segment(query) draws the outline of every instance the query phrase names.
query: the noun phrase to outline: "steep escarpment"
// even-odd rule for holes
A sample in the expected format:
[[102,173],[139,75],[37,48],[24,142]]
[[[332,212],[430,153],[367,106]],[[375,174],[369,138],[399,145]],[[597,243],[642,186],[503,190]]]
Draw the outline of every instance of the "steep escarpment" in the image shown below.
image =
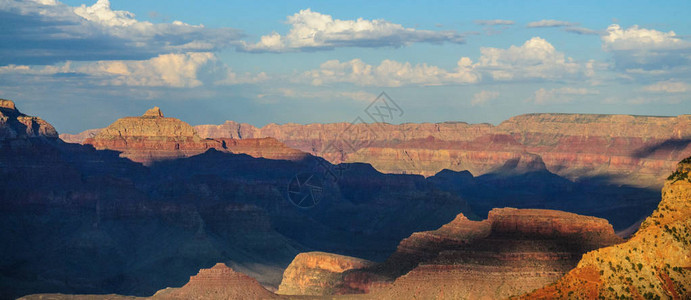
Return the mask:
[[626,242],[615,246],[599,249],[585,254],[576,267],[554,284],[544,287],[522,297],[526,299],[575,297],[582,298],[612,298],[685,299],[691,296],[691,182],[688,175],[691,170],[691,157],[680,162],[675,173],[669,176],[662,190],[662,199],[656,211],[644,221],[637,233]]
[[54,139],[58,137],[58,134],[54,127],[47,122],[37,117],[28,116],[20,112],[16,107],[14,102],[10,100],[0,99],[0,141],[11,140],[21,140],[31,138],[40,138],[38,137]]

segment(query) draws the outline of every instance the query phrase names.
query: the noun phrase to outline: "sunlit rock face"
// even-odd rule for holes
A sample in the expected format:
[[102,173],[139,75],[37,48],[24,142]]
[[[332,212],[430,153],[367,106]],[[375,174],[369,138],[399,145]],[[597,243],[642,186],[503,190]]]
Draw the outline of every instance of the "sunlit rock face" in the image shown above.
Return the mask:
[[622,241],[614,232],[611,225],[604,219],[551,210],[502,208],[492,210],[485,221],[473,221],[460,214],[452,221],[436,230],[415,233],[401,241],[395,253],[386,262],[377,264],[339,255],[320,253],[303,253],[297,256],[285,272],[279,293],[321,295],[346,294],[365,294],[361,297],[377,299],[395,299],[416,297],[422,299],[476,299],[484,297],[499,299],[522,294],[555,281],[575,266],[583,253],[602,247],[609,246]]
[[84,143],[92,145],[97,149],[108,149],[122,152],[121,156],[148,165],[156,161],[186,157],[202,153],[210,148],[217,146],[218,142],[203,139],[198,136],[192,126],[178,119],[165,117],[158,107],[154,107],[139,117],[129,117],[121,118],[102,130],[92,138],[85,139]]
[[0,141],[5,140],[22,140],[30,138],[45,138],[54,139],[58,137],[58,133],[52,125],[38,117],[27,116],[19,111],[12,100],[0,99]]
[[156,293],[151,299],[208,299],[212,300],[231,299],[270,299],[277,298],[277,296],[265,289],[254,279],[242,273],[235,271],[223,263],[219,263],[208,269],[202,269],[195,275],[190,277],[189,282],[180,288],[171,288],[162,290]]
[[330,295],[344,293],[346,292],[342,283],[342,273],[348,270],[365,268],[373,265],[374,263],[366,260],[345,256],[321,252],[309,252],[305,253],[300,253],[285,270],[282,281],[277,293],[288,295]]
[[639,230],[631,239],[621,244],[596,250],[585,254],[576,268],[568,273],[555,284],[538,290],[522,297],[529,300],[540,297],[553,298],[563,298],[568,297],[613,299],[622,297],[637,298],[687,299],[691,294],[691,181],[688,176],[691,169],[691,158],[687,158],[678,164],[677,170],[669,176],[662,190],[662,199],[656,211],[644,221]]

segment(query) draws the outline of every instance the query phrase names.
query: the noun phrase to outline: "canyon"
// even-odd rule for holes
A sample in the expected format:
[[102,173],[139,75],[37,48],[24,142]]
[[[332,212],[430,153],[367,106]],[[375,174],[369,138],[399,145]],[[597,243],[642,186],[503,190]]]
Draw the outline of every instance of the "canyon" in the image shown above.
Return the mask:
[[[410,294],[425,298],[481,297],[503,298],[533,291],[554,296],[552,286],[575,286],[599,269],[612,283],[597,290],[612,288],[617,296],[652,279],[641,273],[638,280],[599,268],[603,258],[592,254],[640,240],[635,249],[641,249],[662,234],[668,234],[662,246],[679,254],[669,267],[652,258],[629,257],[642,265],[650,262],[658,282],[640,294],[682,295],[688,289],[685,260],[688,216],[683,212],[688,166],[682,164],[664,185],[663,204],[657,186],[673,158],[688,152],[688,116],[664,117],[543,114],[517,116],[499,125],[454,123],[426,124],[285,124],[256,128],[240,124],[218,135],[216,126],[191,126],[154,108],[137,117],[120,118],[106,128],[82,134],[80,143],[66,143],[49,122],[21,113],[11,100],[0,101],[0,213],[1,239],[10,242],[0,249],[0,298],[65,297],[76,295],[113,294],[174,299],[220,295],[259,298],[347,295],[356,298],[398,298]],[[317,179],[306,193],[319,200],[313,208],[298,207],[289,194],[293,183],[304,175]],[[614,230],[636,231],[637,223],[660,212],[659,219],[642,221],[641,230],[624,243]],[[368,164],[353,158],[368,151],[374,153]],[[620,258],[625,248],[603,255]],[[463,158],[451,164],[439,163],[453,156]],[[654,227],[653,237],[636,238]],[[400,160],[399,153],[418,159]],[[473,284],[456,285],[459,280]],[[675,221],[663,221],[671,215]]]

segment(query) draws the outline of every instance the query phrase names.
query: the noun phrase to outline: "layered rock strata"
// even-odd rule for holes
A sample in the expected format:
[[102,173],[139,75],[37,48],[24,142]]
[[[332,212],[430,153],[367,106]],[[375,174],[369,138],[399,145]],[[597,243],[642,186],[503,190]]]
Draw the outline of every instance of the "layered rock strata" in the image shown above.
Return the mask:
[[576,267],[554,284],[542,288],[521,297],[527,299],[581,298],[630,299],[688,299],[691,295],[691,181],[688,176],[691,169],[691,157],[678,164],[677,170],[669,176],[662,191],[662,199],[656,211],[644,221],[639,230],[625,243],[593,251],[585,254]]

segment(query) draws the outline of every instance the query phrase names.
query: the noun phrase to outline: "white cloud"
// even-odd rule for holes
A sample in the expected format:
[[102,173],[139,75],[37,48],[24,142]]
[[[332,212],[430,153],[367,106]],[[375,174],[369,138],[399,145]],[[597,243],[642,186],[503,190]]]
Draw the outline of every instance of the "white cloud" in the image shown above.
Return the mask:
[[367,20],[360,18],[356,20],[345,20],[335,19],[331,16],[306,9],[286,18],[291,28],[285,36],[275,32],[261,37],[259,42],[253,44],[244,42],[238,50],[253,52],[275,52],[300,51],[322,49],[331,49],[337,47],[378,47],[389,46],[398,47],[418,42],[437,43],[447,42],[462,43],[464,38],[454,31],[441,31],[419,30],[411,28],[406,28],[399,24],[392,23],[385,20]]
[[681,68],[679,67],[687,68],[690,61],[691,55],[691,42],[686,41],[678,37],[674,31],[664,32],[652,29],[641,28],[637,25],[624,29],[616,24],[612,24],[607,28],[606,33],[601,36],[602,46],[603,50],[613,53],[615,62],[615,66],[620,69],[632,69],[655,70]]
[[637,24],[627,29],[622,29],[618,24],[612,24],[607,29],[607,34],[602,36],[603,48],[608,51],[627,50],[667,50],[684,48],[688,48],[691,44],[678,38],[673,30],[666,33],[652,29],[639,28]]
[[534,97],[532,99],[528,99],[528,101],[540,105],[549,104],[568,103],[574,101],[576,96],[580,96],[595,95],[599,94],[599,91],[582,88],[562,87],[564,88],[557,88],[548,90],[541,88],[534,93]]
[[406,85],[437,85],[453,83],[473,83],[479,80],[479,74],[472,70],[472,60],[463,57],[458,63],[455,72],[450,72],[436,66],[430,66],[426,64],[418,64],[414,66],[407,62],[403,63],[391,60],[384,60],[377,66],[369,65],[359,59],[343,62],[336,60],[331,60],[322,64],[319,69],[308,71],[302,74],[300,80],[309,82],[314,85],[319,85],[338,82],[346,82],[364,86],[381,86],[394,87]]
[[499,92],[482,90],[481,92],[475,93],[471,101],[471,105],[474,106],[479,105],[483,105],[487,103],[492,100],[496,99],[499,95]]
[[526,25],[529,28],[533,28],[554,27],[560,27],[573,26],[577,25],[577,23],[567,22],[568,21],[551,20],[553,19],[547,20],[546,19],[539,21],[531,22]]
[[566,57],[564,53],[558,51],[547,41],[539,37],[534,37],[520,46],[512,46],[507,49],[493,48],[481,48],[482,55],[478,63],[473,68],[489,73],[494,80],[538,79],[556,79],[582,75],[585,70],[583,66]]
[[643,87],[643,91],[654,93],[683,93],[691,90],[691,86],[687,83],[676,81],[662,81]]
[[536,37],[519,46],[512,46],[507,49],[495,48],[482,48],[480,60],[475,64],[469,57],[462,57],[457,63],[457,67],[451,71],[435,66],[424,64],[413,65],[408,62],[399,62],[391,60],[384,60],[377,66],[370,65],[359,59],[343,62],[336,60],[332,60],[325,62],[317,69],[305,72],[296,80],[318,85],[343,82],[364,86],[384,86],[393,87],[409,85],[430,86],[428,85],[467,84],[476,83],[486,76],[496,81],[527,80],[554,80],[590,78],[594,75],[596,67],[594,62],[578,63],[567,57],[542,38]]
[[0,28],[0,32],[5,38],[3,42],[14,47],[0,50],[0,65],[13,63],[18,64],[49,64],[67,60],[86,61],[122,59],[147,59],[163,53],[197,51],[202,52],[213,51],[238,44],[242,35],[238,30],[230,28],[206,28],[202,25],[192,25],[179,21],[168,23],[154,23],[138,20],[132,12],[112,10],[108,0],[99,0],[91,6],[84,5],[73,7],[57,1],[45,0],[24,1],[4,0],[0,2],[0,12],[6,17],[19,21],[22,26]]
[[64,74],[71,74],[77,76],[88,75],[87,79],[79,76],[79,80],[93,80],[92,84],[101,85],[126,86],[140,86],[155,87],[159,86],[174,87],[197,87],[203,84],[201,77],[221,77],[217,74],[227,75],[229,71],[227,67],[218,61],[214,54],[209,52],[191,52],[176,54],[163,54],[147,60],[114,60],[90,62],[75,64],[69,61],[62,65],[39,67],[32,67],[24,65],[11,65],[0,67],[0,74],[5,74],[43,76],[50,76]]
[[515,22],[511,20],[494,19],[492,20],[476,20],[473,22],[479,25],[487,26],[506,25],[511,25],[515,24]]

